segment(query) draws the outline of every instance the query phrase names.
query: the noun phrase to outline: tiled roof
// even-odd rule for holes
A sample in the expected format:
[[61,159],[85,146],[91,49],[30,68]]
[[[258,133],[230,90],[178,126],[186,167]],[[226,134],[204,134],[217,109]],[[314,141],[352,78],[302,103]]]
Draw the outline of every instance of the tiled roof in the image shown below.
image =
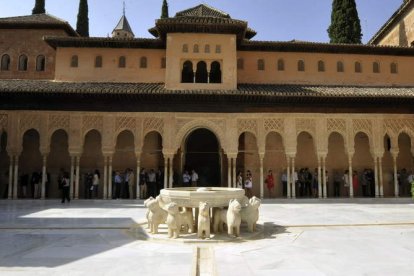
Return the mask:
[[404,0],[400,7],[397,10],[387,21],[379,30],[369,41],[368,44],[378,44],[381,39],[382,39],[384,35],[386,35],[389,30],[397,23],[398,23],[407,12],[414,7],[414,0]]
[[75,30],[71,27],[69,23],[61,19],[51,15],[47,14],[35,14],[33,15],[3,18],[0,18],[0,28],[62,28],[69,34],[74,36],[78,36]]
[[331,53],[336,54],[340,53],[347,54],[385,55],[404,56],[414,56],[414,47],[385,46],[380,45],[348,44],[337,44],[313,42],[297,41],[253,41],[245,40],[238,46],[238,50],[245,51],[266,51],[289,52],[308,52]]
[[291,85],[261,84],[239,84],[237,90],[166,90],[163,83],[104,83],[82,82],[62,82],[39,80],[0,80],[0,94],[9,93],[52,94],[124,94],[151,95],[220,95],[251,96],[249,95],[272,97],[329,98],[391,98],[414,99],[414,87],[377,87],[343,86]]
[[114,29],[114,31],[119,30],[125,31],[130,33],[133,34],[133,32],[127,19],[125,15],[123,15],[117,25]]
[[195,7],[176,13],[176,17],[190,16],[205,17],[213,17],[230,18],[230,15],[224,12],[212,7],[205,4],[202,4]]
[[113,38],[91,37],[53,37],[47,36],[43,38],[49,45],[55,48],[58,47],[81,47],[104,48],[133,48],[156,49],[165,49],[165,43],[158,39],[138,38],[125,39],[123,38]]

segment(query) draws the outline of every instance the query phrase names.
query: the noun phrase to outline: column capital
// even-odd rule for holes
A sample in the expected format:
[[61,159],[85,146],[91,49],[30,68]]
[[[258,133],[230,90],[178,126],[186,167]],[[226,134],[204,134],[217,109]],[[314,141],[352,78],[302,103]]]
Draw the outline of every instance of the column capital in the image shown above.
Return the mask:
[[106,157],[111,157],[116,153],[113,151],[103,151],[103,156]]
[[234,158],[232,159],[236,159],[238,154],[238,153],[231,152],[230,154],[230,152],[226,154],[229,159]]
[[296,152],[290,152],[286,151],[286,153],[285,153],[288,158],[295,158],[296,156]]

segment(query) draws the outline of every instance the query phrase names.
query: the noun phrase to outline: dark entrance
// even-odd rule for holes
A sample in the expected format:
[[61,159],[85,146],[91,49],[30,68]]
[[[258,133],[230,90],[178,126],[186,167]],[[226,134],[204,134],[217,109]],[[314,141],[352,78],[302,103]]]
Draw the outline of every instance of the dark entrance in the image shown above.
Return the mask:
[[221,186],[221,179],[219,145],[218,141],[214,133],[206,129],[197,129],[188,136],[185,146],[185,164],[184,168],[190,173],[193,168],[198,173],[199,177],[198,186],[204,187],[209,186],[217,187]]

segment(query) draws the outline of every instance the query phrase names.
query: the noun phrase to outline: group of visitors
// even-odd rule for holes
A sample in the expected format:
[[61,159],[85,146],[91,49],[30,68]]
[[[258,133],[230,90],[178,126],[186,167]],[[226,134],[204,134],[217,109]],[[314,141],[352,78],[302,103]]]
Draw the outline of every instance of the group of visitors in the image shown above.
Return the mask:
[[192,170],[191,171],[191,176],[186,169],[184,172],[182,178],[183,183],[183,187],[197,187],[198,185],[198,183],[199,177],[197,173],[194,169]]
[[252,191],[253,185],[253,178],[252,174],[250,170],[248,170],[247,169],[245,178],[243,181],[243,175],[241,171],[240,170],[237,174],[236,181],[236,185],[237,187],[245,190],[245,195],[249,198],[251,198],[253,195]]
[[135,186],[133,169],[127,168],[124,172],[118,171],[113,172],[112,187],[112,195],[111,195],[113,199],[133,199],[134,197],[134,188]]
[[[41,197],[42,174],[42,173],[43,172],[41,172],[33,171],[30,178],[30,175],[26,173],[21,175],[19,180],[21,188],[21,192],[20,197],[23,198],[27,198],[40,199]],[[45,190],[46,196],[48,195],[49,185],[49,179],[50,177],[48,173],[46,173],[45,186]]]
[[99,170],[96,170],[92,173],[86,173],[84,178],[85,198],[86,199],[97,199],[99,194],[100,174]]
[[414,182],[414,173],[412,172],[407,171],[404,167],[402,170],[397,172],[397,176],[399,188],[399,196],[403,197],[412,195],[414,198],[414,195],[411,190],[414,185],[411,184]]
[[141,199],[145,199],[149,197],[154,197],[154,198],[160,194],[160,192],[164,185],[164,173],[162,168],[160,167],[156,172],[155,169],[151,169],[148,171],[144,168],[141,169],[139,176],[140,193],[139,198]]

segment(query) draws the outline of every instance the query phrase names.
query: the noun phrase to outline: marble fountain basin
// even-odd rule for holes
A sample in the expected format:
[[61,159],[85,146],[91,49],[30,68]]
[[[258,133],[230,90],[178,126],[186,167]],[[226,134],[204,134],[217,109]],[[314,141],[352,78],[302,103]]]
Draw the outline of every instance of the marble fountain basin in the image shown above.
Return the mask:
[[242,200],[244,198],[245,192],[243,189],[235,188],[211,187],[200,188],[198,187],[183,187],[181,188],[170,188],[161,190],[161,198],[165,204],[174,202],[180,207],[198,208],[200,202],[207,202],[210,207],[226,207],[229,205],[229,201],[232,199]]

